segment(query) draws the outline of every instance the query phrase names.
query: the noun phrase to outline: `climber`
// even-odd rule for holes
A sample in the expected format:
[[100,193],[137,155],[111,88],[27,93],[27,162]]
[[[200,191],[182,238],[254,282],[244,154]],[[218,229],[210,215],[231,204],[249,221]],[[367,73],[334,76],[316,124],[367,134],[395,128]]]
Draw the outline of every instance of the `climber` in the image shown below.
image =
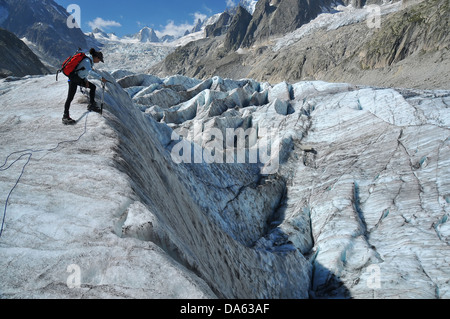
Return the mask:
[[93,47],[89,53],[81,61],[70,75],[68,80],[69,86],[67,99],[64,107],[63,124],[69,125],[73,125],[77,122],[70,118],[69,111],[71,103],[73,100],[78,86],[85,87],[90,89],[90,102],[88,108],[89,111],[100,113],[101,109],[97,105],[95,101],[96,86],[88,81],[87,77],[90,76],[99,80],[106,84],[107,80],[92,70],[93,65],[100,62],[104,63],[103,55],[102,52],[96,51]]

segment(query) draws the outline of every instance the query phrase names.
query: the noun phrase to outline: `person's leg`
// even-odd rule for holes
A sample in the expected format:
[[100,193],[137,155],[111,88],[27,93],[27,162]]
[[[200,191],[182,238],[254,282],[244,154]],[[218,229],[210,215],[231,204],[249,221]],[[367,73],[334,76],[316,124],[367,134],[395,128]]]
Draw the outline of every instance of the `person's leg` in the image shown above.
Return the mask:
[[67,100],[66,100],[64,108],[64,118],[69,118],[69,112],[71,103],[73,100],[77,90],[78,85],[77,84],[75,81],[70,81],[68,82],[69,86]]
[[93,83],[89,82],[88,87],[89,85],[90,93],[90,102],[88,108],[89,111],[98,112],[96,113],[101,113],[101,109],[98,107],[96,102],[95,101],[96,91],[96,87]]
[[96,87],[93,83],[89,82],[87,83],[89,83],[90,95],[90,105],[95,105]]

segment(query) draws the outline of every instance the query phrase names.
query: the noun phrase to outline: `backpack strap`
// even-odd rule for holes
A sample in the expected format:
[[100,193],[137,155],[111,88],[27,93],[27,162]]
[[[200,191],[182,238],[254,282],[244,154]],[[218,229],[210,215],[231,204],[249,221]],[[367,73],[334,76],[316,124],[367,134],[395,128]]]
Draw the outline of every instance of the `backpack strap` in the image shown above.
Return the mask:
[[[82,68],[77,68],[74,70],[74,74],[78,74],[78,72],[87,69],[84,67],[80,67]],[[88,59],[91,65],[91,69],[93,66],[93,62],[90,57],[86,56],[80,63],[87,59]]]

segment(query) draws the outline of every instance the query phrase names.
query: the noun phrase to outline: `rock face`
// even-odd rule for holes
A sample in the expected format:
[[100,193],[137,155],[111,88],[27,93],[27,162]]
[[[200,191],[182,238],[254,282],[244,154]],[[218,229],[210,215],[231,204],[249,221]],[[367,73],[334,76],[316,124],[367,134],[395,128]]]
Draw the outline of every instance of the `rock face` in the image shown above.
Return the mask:
[[[334,11],[334,7],[340,4],[353,6],[360,9],[366,5],[375,4],[379,5],[387,2],[382,0],[360,0],[356,1],[346,0],[342,1],[330,0],[320,0],[316,1],[302,0],[261,0],[256,3],[254,12],[251,19],[245,26],[241,24],[240,28],[245,35],[240,43],[244,47],[249,47],[255,43],[267,40],[273,36],[280,36],[293,31],[317,17],[321,12]],[[398,0],[389,2],[397,2]],[[242,8],[240,5],[238,8]]]
[[232,18],[228,12],[223,12],[220,16],[217,22],[214,23],[205,27],[205,36],[208,37],[216,37],[225,34],[229,27],[230,21],[231,23]]
[[240,6],[239,6],[237,11],[231,22],[231,25],[226,35],[224,42],[224,46],[226,51],[236,50],[240,47],[245,38],[248,26],[252,18],[251,14],[247,10]]
[[49,70],[44,66],[36,55],[19,39],[13,34],[3,29],[0,29],[0,77],[16,76],[21,77],[27,75],[35,75],[49,73]]
[[269,38],[271,36],[285,34],[294,30],[316,17],[321,12],[319,1],[293,0],[262,0],[257,3],[254,14],[249,26],[245,37],[242,43],[244,47],[248,47],[257,41]]
[[399,62],[416,53],[423,55],[429,52],[437,52],[448,49],[450,42],[448,32],[450,25],[448,17],[450,10],[448,1],[433,1],[433,3],[425,3],[421,5],[410,8],[401,15],[399,14],[385,22],[384,28],[374,35],[364,46],[359,55],[362,69],[370,69],[386,67]]

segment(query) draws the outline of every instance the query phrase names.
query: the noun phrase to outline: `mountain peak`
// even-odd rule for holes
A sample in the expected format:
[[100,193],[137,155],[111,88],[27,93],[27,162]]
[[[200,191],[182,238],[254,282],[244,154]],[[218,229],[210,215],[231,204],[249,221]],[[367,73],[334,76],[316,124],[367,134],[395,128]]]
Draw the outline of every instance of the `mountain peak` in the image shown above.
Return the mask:
[[153,28],[147,27],[142,28],[136,36],[137,39],[141,42],[160,42],[160,40],[156,34]]

